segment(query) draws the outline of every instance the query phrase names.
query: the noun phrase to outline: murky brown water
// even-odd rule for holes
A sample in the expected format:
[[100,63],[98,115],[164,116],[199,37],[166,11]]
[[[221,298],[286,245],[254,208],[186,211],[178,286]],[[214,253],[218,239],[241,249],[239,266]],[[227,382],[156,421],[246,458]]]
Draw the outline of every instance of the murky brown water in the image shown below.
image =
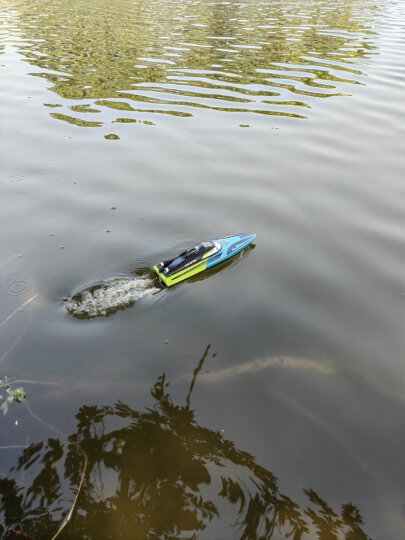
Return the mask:
[[[17,538],[16,531],[32,539],[204,538],[401,539],[405,536],[405,477],[402,464],[405,451],[404,390],[405,234],[404,186],[405,152],[405,3],[370,0],[244,2],[89,0],[0,1],[0,377],[14,378],[12,389],[23,387],[28,400],[12,404],[0,421],[0,538]],[[245,231],[257,233],[256,247],[229,265],[168,290],[156,290],[148,270],[153,264],[203,240]],[[93,318],[76,318],[66,311],[66,300],[76,293],[73,313]],[[0,386],[3,401],[8,397],[4,381]]]

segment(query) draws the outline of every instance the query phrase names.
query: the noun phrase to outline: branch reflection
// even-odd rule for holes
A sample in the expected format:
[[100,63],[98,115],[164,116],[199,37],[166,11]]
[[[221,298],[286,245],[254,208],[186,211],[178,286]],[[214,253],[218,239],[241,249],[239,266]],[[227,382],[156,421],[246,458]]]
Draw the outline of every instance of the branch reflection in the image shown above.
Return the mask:
[[196,538],[211,525],[215,531],[217,519],[227,523],[226,537],[245,539],[291,538],[295,540],[306,538],[360,540],[368,539],[359,510],[351,503],[343,504],[340,511],[333,510],[314,490],[304,490],[309,505],[305,508],[280,491],[275,475],[257,462],[253,455],[238,448],[219,432],[200,425],[190,405],[191,396],[208,351],[209,345],[194,371],[185,404],[176,404],[171,397],[165,375],[160,376],[151,390],[153,406],[137,410],[120,401],[113,406],[82,406],[76,416],[78,429],[64,441],[56,438],[26,447],[7,478],[0,479],[0,524],[0,538],[21,538],[16,531],[20,531],[24,538],[48,538],[57,531],[70,508],[67,496],[75,497],[83,470],[83,452],[88,460],[84,483],[79,495],[73,518],[59,537],[67,539],[98,539]]

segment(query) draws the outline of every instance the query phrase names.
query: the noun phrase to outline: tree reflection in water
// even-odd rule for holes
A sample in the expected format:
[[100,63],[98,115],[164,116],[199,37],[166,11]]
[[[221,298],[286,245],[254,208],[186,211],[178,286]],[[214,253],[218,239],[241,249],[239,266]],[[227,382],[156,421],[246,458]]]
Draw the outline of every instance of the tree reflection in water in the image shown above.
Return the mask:
[[[68,539],[102,539],[197,538],[212,520],[225,518],[230,521],[227,537],[246,539],[290,538],[296,540],[305,538],[363,540],[369,538],[362,529],[363,521],[358,509],[352,504],[343,504],[338,514],[315,491],[305,490],[310,505],[305,509],[279,491],[277,479],[271,472],[259,465],[250,453],[238,449],[232,441],[225,439],[221,433],[199,425],[190,404],[191,393],[208,352],[209,346],[195,370],[185,405],[175,405],[169,393],[165,375],[160,376],[151,391],[155,405],[138,411],[119,401],[115,406],[82,406],[77,414],[77,431],[65,440],[51,437],[45,442],[31,445],[25,449],[7,478],[0,479],[1,515],[0,538],[47,538],[56,533],[71,504],[66,500],[68,492],[77,492],[83,470],[83,454],[87,456],[85,479],[79,494],[73,517],[58,537]],[[23,482],[17,479],[19,474],[23,476]]]

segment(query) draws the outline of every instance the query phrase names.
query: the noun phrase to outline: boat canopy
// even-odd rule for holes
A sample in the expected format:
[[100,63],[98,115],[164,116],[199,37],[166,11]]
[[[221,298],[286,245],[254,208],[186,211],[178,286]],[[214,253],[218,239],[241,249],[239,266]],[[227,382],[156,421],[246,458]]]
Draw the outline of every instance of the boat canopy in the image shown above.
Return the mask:
[[179,255],[174,259],[169,260],[164,262],[159,265],[159,269],[167,276],[200,261],[210,251],[217,247],[213,241],[205,241],[185,251]]

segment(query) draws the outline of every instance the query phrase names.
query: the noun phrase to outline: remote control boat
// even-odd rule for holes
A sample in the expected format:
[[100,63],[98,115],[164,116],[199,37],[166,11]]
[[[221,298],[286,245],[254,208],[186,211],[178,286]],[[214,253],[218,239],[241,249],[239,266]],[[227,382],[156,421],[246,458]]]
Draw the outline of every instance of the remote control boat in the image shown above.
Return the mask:
[[160,263],[152,268],[162,283],[168,287],[176,284],[204,271],[229,259],[244,249],[252,243],[257,234],[241,234],[203,242],[185,251],[176,257]]

